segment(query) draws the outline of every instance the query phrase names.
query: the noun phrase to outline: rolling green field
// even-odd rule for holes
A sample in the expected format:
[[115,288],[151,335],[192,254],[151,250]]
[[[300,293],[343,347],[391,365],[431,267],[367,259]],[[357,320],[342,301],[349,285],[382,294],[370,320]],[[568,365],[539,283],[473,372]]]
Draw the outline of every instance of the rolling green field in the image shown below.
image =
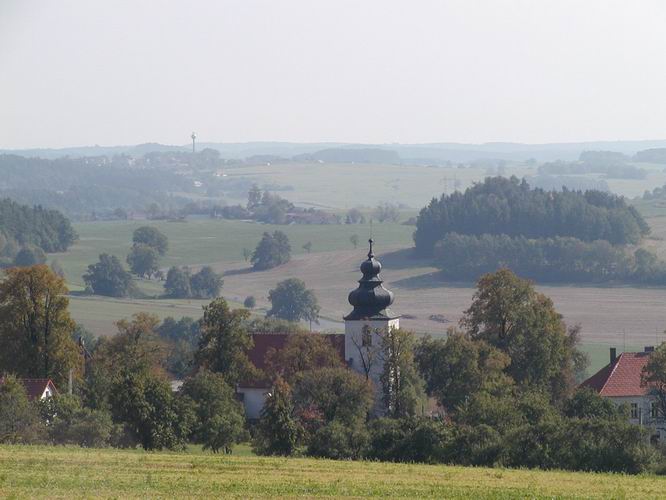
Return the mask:
[[666,486],[666,479],[649,475],[629,476],[618,474],[602,474],[480,468],[434,465],[424,465],[286,458],[272,458],[194,453],[148,453],[140,451],[85,449],[65,447],[0,446],[0,498],[79,498],[83,497],[124,498],[210,498],[214,497],[263,498],[316,497],[467,498],[655,498],[663,496]]
[[[358,234],[362,250],[367,247],[365,242],[370,234],[383,245],[411,246],[414,227],[397,224],[374,224],[372,229],[369,224],[349,225],[301,225],[277,226],[247,222],[203,218],[191,219],[186,222],[144,221],[90,222],[74,224],[80,238],[66,253],[49,254],[50,260],[57,260],[62,266],[71,289],[75,290],[84,287],[82,277],[88,265],[96,262],[100,253],[104,252],[118,256],[124,262],[130,249],[133,230],[143,225],[154,226],[168,236],[169,250],[161,262],[162,268],[174,265],[190,265],[194,266],[225,261],[236,261],[244,259],[242,254],[244,247],[253,250],[265,231],[281,230],[288,235],[294,255],[306,253],[302,246],[310,240],[313,244],[312,252],[333,251],[353,248],[349,238],[354,234]],[[141,289],[158,294],[157,289],[146,283],[140,283]]]

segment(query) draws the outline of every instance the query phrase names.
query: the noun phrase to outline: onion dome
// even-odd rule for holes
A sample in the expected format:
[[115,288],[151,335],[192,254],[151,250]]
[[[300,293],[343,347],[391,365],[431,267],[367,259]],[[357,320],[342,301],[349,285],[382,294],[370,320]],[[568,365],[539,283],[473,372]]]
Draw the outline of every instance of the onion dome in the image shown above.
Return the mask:
[[381,263],[375,259],[372,246],[374,242],[371,238],[369,241],[370,247],[368,254],[368,259],[361,264],[360,269],[363,275],[358,282],[359,286],[349,294],[348,298],[349,302],[353,307],[353,311],[348,315],[343,318],[346,320],[375,319],[389,319],[395,317],[388,308],[393,302],[394,298],[394,294],[382,286],[383,281],[378,276],[381,270]]

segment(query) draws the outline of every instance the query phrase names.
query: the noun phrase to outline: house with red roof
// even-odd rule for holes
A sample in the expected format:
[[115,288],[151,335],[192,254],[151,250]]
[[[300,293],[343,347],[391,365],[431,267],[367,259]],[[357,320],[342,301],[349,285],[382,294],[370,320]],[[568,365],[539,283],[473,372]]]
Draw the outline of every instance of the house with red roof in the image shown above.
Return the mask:
[[[48,378],[32,378],[34,379],[25,378],[19,380],[25,388],[28,398],[32,401],[45,399],[56,395],[58,392],[52,380]],[[4,379],[0,377],[0,385],[4,384]]]
[[617,356],[615,347],[610,349],[610,363],[582,383],[580,387],[588,387],[594,390],[600,395],[619,405],[624,404],[628,406],[630,414],[630,422],[640,425],[651,426],[655,431],[654,438],[658,440],[662,436],[666,436],[666,423],[659,415],[658,407],[655,398],[650,395],[650,388],[642,383],[642,372],[655,348],[648,345],[643,352],[625,352]]

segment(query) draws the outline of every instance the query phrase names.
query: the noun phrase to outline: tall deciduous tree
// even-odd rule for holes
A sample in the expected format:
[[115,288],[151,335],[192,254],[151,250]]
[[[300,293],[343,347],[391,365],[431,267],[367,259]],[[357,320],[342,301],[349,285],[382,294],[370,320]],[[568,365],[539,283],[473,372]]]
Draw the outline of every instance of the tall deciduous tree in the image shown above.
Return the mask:
[[125,270],[117,257],[105,253],[100,255],[97,263],[89,265],[86,273],[83,277],[85,283],[95,294],[116,297],[124,297],[129,295],[132,291],[132,286],[131,275]]
[[253,210],[258,207],[261,203],[262,199],[262,192],[257,184],[253,184],[248,193],[248,197],[247,208],[249,210]]
[[476,392],[502,390],[511,387],[513,381],[503,373],[510,362],[509,356],[483,341],[475,341],[460,332],[451,331],[446,339],[433,339],[426,336],[418,342],[415,353],[415,357],[421,374],[425,378],[427,393],[437,398],[439,404],[451,412]]
[[272,305],[271,309],[268,311],[267,316],[273,316],[290,321],[300,321],[301,319],[312,322],[318,319],[320,308],[314,292],[306,288],[305,283],[301,280],[295,278],[291,278],[278,283],[275,289],[269,290],[269,299]]
[[181,389],[180,393],[191,400],[196,422],[193,427],[193,436],[195,441],[203,445],[204,449],[209,449],[216,453],[220,450],[229,451],[232,445],[238,442],[243,436],[244,424],[243,406],[235,398],[234,390],[227,384],[222,375],[203,370],[193,377],[186,380]]
[[127,262],[132,272],[139,276],[149,278],[159,270],[159,254],[156,249],[145,244],[135,244],[127,257]]
[[168,238],[163,233],[153,226],[143,226],[136,229],[133,234],[133,242],[135,245],[142,244],[152,247],[162,256],[168,251]]
[[78,370],[81,364],[78,348],[72,339],[75,324],[68,312],[67,289],[62,278],[56,275],[45,264],[26,268],[13,268],[6,271],[6,277],[0,284],[0,342],[3,346],[0,350],[0,365],[5,370],[24,377],[39,378],[52,378],[56,384],[64,384],[68,377],[70,369]]
[[138,442],[144,449],[181,448],[190,432],[191,415],[186,406],[179,403],[172,392],[164,371],[165,346],[155,332],[159,321],[155,315],[140,313],[133,316],[132,320],[122,320],[117,323],[118,333],[110,339],[103,339],[95,352],[95,376],[107,382],[101,385],[101,393],[93,395],[97,406],[102,407],[108,404],[115,422],[123,425],[134,442]]
[[556,312],[551,299],[535,291],[531,283],[518,277],[506,268],[486,275],[479,280],[472,304],[461,321],[461,325],[466,328],[473,339],[483,340],[510,356],[511,362],[506,371],[516,382],[522,385],[546,388],[554,399],[559,399],[570,393],[573,388],[576,368],[575,361],[582,358],[576,355],[577,329],[568,332],[560,314]]
[[381,355],[383,363],[383,370],[380,378],[383,391],[383,399],[388,416],[397,418],[415,415],[424,401],[424,383],[418,372],[414,356],[414,350],[415,342],[413,333],[407,330],[394,328],[383,333],[381,337]]
[[227,382],[234,385],[243,379],[253,377],[257,375],[256,369],[250,361],[247,354],[254,344],[252,338],[248,333],[245,323],[249,316],[249,311],[242,309],[232,310],[224,298],[219,298],[204,307],[204,314],[201,324],[201,337],[196,357],[197,366],[222,374]]
[[283,348],[279,350],[269,349],[266,358],[267,366],[272,376],[280,376],[290,383],[299,372],[321,368],[330,368],[343,366],[341,358],[327,336],[314,333],[300,332],[289,335]]
[[287,235],[281,231],[275,231],[272,235],[267,232],[264,233],[253,254],[251,260],[254,270],[265,270],[273,268],[288,262],[291,257],[291,247]]
[[209,266],[203,266],[201,270],[194,274],[190,278],[190,286],[193,296],[199,298],[214,298],[218,296],[223,284],[222,276],[218,274]]
[[302,410],[307,409],[315,409],[321,413],[325,422],[336,420],[348,424],[365,418],[372,405],[373,395],[371,384],[357,373],[345,367],[325,368],[310,370],[298,373],[295,377],[293,397],[297,407]]
[[192,295],[189,271],[173,266],[168,270],[165,285],[165,293],[167,297],[176,298],[188,298]]
[[253,449],[260,455],[278,455],[289,456],[295,452],[303,432],[302,428],[296,416],[290,386],[283,380],[279,378],[275,381],[273,389],[267,395],[253,444]]

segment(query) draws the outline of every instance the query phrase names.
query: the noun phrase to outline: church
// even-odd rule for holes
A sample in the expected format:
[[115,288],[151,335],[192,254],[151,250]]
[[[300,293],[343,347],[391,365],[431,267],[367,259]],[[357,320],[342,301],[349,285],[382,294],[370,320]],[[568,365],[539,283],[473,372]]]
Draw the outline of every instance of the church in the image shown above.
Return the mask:
[[[380,262],[376,259],[373,250],[373,240],[370,238],[367,259],[362,262],[360,268],[362,275],[358,283],[358,287],[349,293],[348,300],[353,309],[344,318],[345,334],[321,334],[326,336],[348,367],[373,380],[379,389],[379,378],[382,368],[379,358],[379,350],[381,343],[380,335],[384,332],[399,328],[399,315],[394,314],[389,308],[395,299],[393,293],[385,288],[379,275],[382,267]],[[237,388],[237,392],[244,405],[247,419],[258,419],[271,385],[266,382],[241,382]],[[259,370],[265,368],[265,359],[267,352],[271,349],[278,350],[285,346],[289,334],[266,334],[253,334],[254,346],[247,356]]]

